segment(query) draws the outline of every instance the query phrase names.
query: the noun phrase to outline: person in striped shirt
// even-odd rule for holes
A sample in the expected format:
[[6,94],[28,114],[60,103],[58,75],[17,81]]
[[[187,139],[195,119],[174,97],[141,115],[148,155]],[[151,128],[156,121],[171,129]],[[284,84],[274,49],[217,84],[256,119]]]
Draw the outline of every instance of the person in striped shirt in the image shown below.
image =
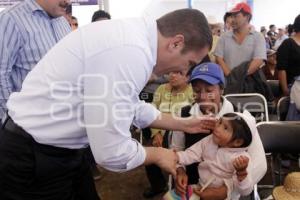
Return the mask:
[[2,119],[6,111],[6,103],[9,97],[12,92],[20,91],[23,82],[26,76],[46,53],[49,50],[61,39],[71,31],[70,25],[62,15],[66,12],[66,8],[70,4],[70,0],[24,0],[24,1],[9,8],[8,8],[0,13],[0,96],[0,119]]

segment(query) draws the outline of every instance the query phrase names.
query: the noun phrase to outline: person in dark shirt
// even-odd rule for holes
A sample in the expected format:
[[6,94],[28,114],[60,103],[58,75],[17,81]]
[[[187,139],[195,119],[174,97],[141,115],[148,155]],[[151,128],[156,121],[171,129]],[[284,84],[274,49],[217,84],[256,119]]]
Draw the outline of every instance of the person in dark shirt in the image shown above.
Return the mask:
[[278,76],[280,84],[281,87],[284,95],[288,96],[289,94],[289,88],[293,84],[295,77],[299,76],[300,74],[300,13],[295,19],[293,26],[293,27],[295,34],[291,37],[285,40],[278,49],[277,54],[277,62]]
[[276,68],[276,51],[272,50],[268,50],[267,53],[267,57],[266,64],[263,68],[263,71],[267,80],[278,80],[278,70]]

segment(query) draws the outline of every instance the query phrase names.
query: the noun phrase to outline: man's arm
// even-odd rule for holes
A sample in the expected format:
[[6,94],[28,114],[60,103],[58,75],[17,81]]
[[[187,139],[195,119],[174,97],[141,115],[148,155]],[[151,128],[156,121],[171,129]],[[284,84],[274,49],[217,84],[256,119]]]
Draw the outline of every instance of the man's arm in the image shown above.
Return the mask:
[[247,74],[250,75],[254,73],[260,68],[261,68],[264,63],[262,59],[254,59],[250,62]]
[[227,36],[223,35],[222,35],[218,41],[215,49],[214,54],[216,58],[216,63],[220,65],[222,69],[225,76],[227,76],[229,75],[231,70],[230,71],[230,66],[227,65],[224,60],[225,50],[225,37]]
[[198,132],[205,133],[210,133],[211,130],[214,129],[216,121],[214,118],[206,117],[194,117],[184,118],[172,116],[171,114],[161,113],[158,117],[158,118],[153,121],[150,125],[150,127],[153,127],[162,129],[167,130],[182,131],[188,133],[200,133]]
[[217,64],[219,64],[221,67],[225,76],[228,76],[229,75],[231,71],[229,67],[227,65],[222,57],[216,56],[216,60]]
[[16,60],[18,51],[21,45],[21,37],[18,28],[13,20],[6,14],[1,15],[0,20],[1,27],[0,30],[0,86],[0,118],[2,118],[4,114],[7,109],[6,107],[6,103],[12,91],[11,74],[13,66]]
[[161,169],[170,173],[175,177],[176,175],[176,165],[178,160],[175,152],[171,150],[159,147],[145,147],[146,153],[146,158],[144,163],[145,165],[154,164],[158,165]]
[[263,60],[265,60],[267,59],[266,54],[266,42],[263,36],[259,33],[255,32],[254,35],[256,39],[255,40],[254,49],[253,58],[249,65],[248,71],[248,75],[252,74],[258,70],[263,64]]
[[278,70],[278,77],[280,86],[283,92],[284,96],[289,96],[289,91],[287,83],[287,78],[286,71],[284,70]]

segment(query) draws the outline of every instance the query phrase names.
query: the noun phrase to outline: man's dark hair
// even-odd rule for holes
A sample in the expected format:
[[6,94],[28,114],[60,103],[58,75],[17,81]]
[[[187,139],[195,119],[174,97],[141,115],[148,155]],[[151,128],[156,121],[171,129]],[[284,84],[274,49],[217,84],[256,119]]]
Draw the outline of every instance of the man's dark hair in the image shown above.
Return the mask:
[[270,30],[274,27],[276,26],[274,24],[270,24],[272,25],[269,25],[269,28]]
[[66,13],[67,15],[71,15],[72,13],[72,5],[70,4],[68,5],[67,5],[66,9]]
[[110,14],[102,10],[97,10],[99,11],[95,11],[92,17],[92,22],[94,22],[101,18],[104,18],[111,19],[111,18]]
[[289,38],[292,34],[294,30],[293,27],[293,25],[292,24],[288,24],[286,30],[287,28],[287,30]]
[[227,18],[228,18],[232,16],[232,13],[228,12],[226,12],[223,18],[224,24],[226,23]]
[[198,10],[194,9],[180,9],[167,14],[161,17],[157,21],[157,26],[160,33],[165,37],[172,37],[178,34],[182,34],[184,36],[185,48],[183,49],[183,53],[190,50],[197,50],[202,48],[207,47],[211,48],[212,44],[212,34],[207,21],[203,13]]
[[296,33],[300,32],[300,13],[295,19],[293,25],[293,29]]
[[249,146],[252,140],[252,135],[250,129],[247,124],[241,117],[234,113],[229,113],[222,116],[227,119],[228,119],[230,124],[231,124],[233,131],[231,141],[233,141],[237,139],[241,139],[244,141],[241,147],[245,147]]
[[250,17],[248,18],[248,22],[250,22],[252,18],[252,14],[248,12],[244,11],[244,9],[243,10],[242,8],[240,12],[244,15],[242,16],[246,16]]

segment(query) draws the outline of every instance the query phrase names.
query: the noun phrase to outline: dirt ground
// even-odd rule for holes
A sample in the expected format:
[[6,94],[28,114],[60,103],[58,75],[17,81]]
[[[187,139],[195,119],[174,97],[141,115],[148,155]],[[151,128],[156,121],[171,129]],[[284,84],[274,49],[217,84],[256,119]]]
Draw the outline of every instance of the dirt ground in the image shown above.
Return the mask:
[[[110,172],[101,168],[100,169],[102,174],[102,178],[95,182],[97,190],[102,200],[146,200],[143,197],[143,192],[149,185],[145,172],[144,167],[140,167],[129,172],[122,173],[118,173]],[[160,200],[162,196],[157,196],[156,198],[152,198],[151,200]]]

